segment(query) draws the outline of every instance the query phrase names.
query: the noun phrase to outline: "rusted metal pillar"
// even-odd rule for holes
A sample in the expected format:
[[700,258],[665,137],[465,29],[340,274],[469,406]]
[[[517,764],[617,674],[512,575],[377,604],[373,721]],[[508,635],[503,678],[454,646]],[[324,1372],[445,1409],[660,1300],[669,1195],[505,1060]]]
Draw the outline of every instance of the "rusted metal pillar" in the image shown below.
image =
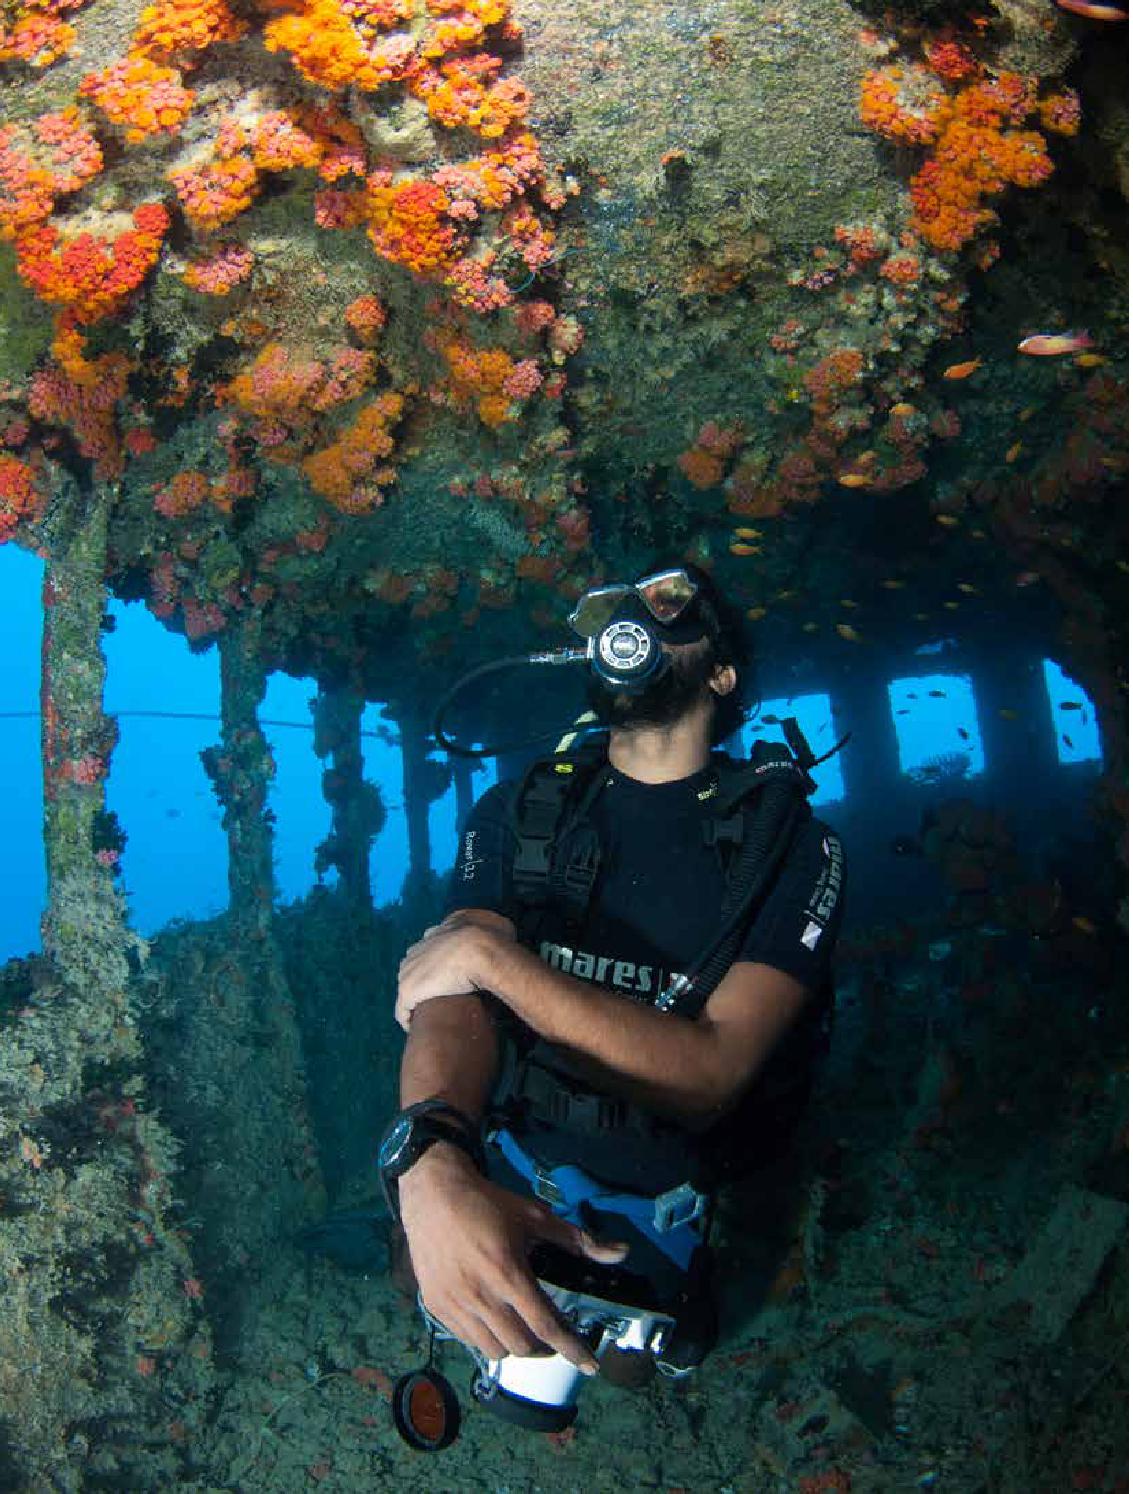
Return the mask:
[[[15,1020],[0,1024],[0,1200],[0,1259],[4,1259],[4,1348],[0,1356],[0,1398],[4,1427],[3,1468],[13,1488],[77,1488],[91,1479],[118,1488],[182,1486],[186,1454],[200,1435],[211,1377],[211,1339],[181,1221],[172,1218],[178,1147],[152,1102],[131,983],[146,961],[146,944],[128,929],[125,901],[114,881],[123,838],[105,805],[105,784],[117,729],[102,707],[105,667],[101,647],[108,518],[117,493],[110,484],[83,489],[62,470],[54,472],[43,538],[48,555],[44,587],[41,705],[47,904],[42,923],[44,958],[11,963],[4,977],[15,997]],[[180,1444],[167,1435],[173,1405],[185,1430]]]
[[330,867],[338,871],[340,889],[352,907],[371,908],[370,850],[373,840],[383,827],[386,816],[379,789],[365,780],[361,730],[365,700],[346,690],[322,689],[313,705],[316,755],[330,761],[323,771],[322,788],[332,813],[331,832],[316,850],[316,872],[320,878]]
[[[105,662],[101,648],[101,623],[106,604],[105,573],[108,513],[115,494],[103,485],[82,498],[76,493],[52,546],[44,577],[41,694],[41,726],[47,902],[42,924],[44,953],[54,961],[64,979],[80,990],[105,994],[113,1005],[123,1006],[129,977],[124,901],[114,881],[121,844],[115,823],[106,811],[105,782],[117,736],[116,723],[103,712]],[[120,1032],[112,1045],[135,1052],[133,1037]],[[112,1023],[102,1035],[110,1041]]]
[[250,616],[221,635],[219,644],[221,687],[221,744],[203,751],[202,760],[223,810],[222,822],[228,838],[230,912],[244,930],[263,937],[270,929],[274,897],[273,842],[267,796],[276,765],[256,715],[266,689],[266,677],[259,653],[259,624]]

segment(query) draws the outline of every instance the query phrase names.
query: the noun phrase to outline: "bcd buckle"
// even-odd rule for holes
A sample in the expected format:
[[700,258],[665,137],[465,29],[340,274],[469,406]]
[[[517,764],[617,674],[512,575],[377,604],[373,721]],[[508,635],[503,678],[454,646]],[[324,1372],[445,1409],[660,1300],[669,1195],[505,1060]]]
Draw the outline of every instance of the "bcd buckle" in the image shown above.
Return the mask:
[[708,1199],[706,1194],[700,1193],[689,1183],[685,1182],[658,1196],[654,1201],[653,1228],[658,1233],[664,1233],[684,1225],[693,1223],[704,1215],[707,1209]]
[[564,1196],[561,1190],[554,1181],[549,1171],[530,1158],[534,1172],[534,1176],[531,1183],[532,1189],[536,1196],[544,1202],[553,1207],[562,1205],[564,1201]]

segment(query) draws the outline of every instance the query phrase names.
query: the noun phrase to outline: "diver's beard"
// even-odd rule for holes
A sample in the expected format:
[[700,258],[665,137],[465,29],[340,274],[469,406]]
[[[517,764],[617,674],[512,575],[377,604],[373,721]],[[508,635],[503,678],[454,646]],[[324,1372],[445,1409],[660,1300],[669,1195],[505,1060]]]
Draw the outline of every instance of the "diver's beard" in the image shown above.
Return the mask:
[[710,656],[707,665],[688,669],[674,663],[640,692],[610,686],[597,677],[590,677],[587,693],[587,703],[600,725],[618,729],[669,728],[688,715],[704,698],[712,666]]

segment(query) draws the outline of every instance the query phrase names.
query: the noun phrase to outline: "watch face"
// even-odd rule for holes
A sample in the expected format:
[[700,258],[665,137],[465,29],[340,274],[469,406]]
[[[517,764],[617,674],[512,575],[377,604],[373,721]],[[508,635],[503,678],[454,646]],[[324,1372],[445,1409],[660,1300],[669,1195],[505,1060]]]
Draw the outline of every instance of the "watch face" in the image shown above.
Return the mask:
[[409,1117],[402,1117],[395,1123],[382,1143],[379,1154],[379,1163],[384,1170],[395,1167],[405,1150],[412,1134],[413,1120]]

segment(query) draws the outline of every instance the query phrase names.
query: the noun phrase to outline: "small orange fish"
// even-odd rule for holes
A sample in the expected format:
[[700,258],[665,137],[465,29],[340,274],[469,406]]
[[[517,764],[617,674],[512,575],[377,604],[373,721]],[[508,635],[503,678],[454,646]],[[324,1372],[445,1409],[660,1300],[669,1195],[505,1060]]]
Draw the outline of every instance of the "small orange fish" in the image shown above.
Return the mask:
[[1024,408],[1019,414],[1018,419],[1020,423],[1026,423],[1034,416],[1037,410],[1037,406],[1032,405]]
[[767,615],[768,608],[761,606],[756,606],[747,610],[746,615],[749,620],[758,621]]
[[998,715],[1003,719],[1009,721],[1014,721],[1019,719],[1019,713],[1009,708],[1003,708],[998,711]]
[[917,413],[916,407],[912,404],[904,401],[893,405],[888,413],[903,418],[911,417]]
[[1074,361],[1077,366],[1084,368],[1095,368],[1104,365],[1107,361],[1104,355],[1092,352],[1082,352],[1075,357]]
[[871,484],[872,478],[864,473],[856,472],[847,472],[836,478],[839,484],[848,488],[859,488]]
[[886,579],[881,582],[882,588],[893,591],[904,589],[907,584],[905,581],[897,579]]
[[1072,926],[1088,935],[1094,936],[1098,932],[1097,927],[1091,920],[1079,914],[1071,919]]
[[960,522],[958,518],[952,515],[942,513],[935,516],[936,522],[946,528],[953,528],[958,526]]
[[1080,352],[1092,346],[1092,337],[1084,331],[1064,334],[1037,334],[1026,337],[1018,344],[1017,351],[1032,356],[1056,356]]
[[736,527],[733,532],[736,539],[743,540],[751,540],[761,538],[764,533],[756,528],[748,527]]
[[1021,453],[1024,445],[1021,441],[1017,441],[1006,451],[1004,460],[1007,464],[1011,464],[1015,462]]
[[862,641],[862,635],[855,630],[852,626],[843,623],[835,624],[835,632],[844,640],[857,643]]
[[735,542],[729,545],[729,552],[734,555],[744,557],[762,554],[761,547],[743,542]]
[[853,599],[841,599],[839,604],[844,608],[851,609],[855,609],[859,606]]
[[959,380],[966,379],[982,366],[982,359],[978,358],[951,365],[943,371],[943,377],[950,380]]
[[1120,7],[1103,3],[1096,3],[1096,0],[1056,0],[1058,7],[1068,12],[1088,19],[1111,22],[1128,21],[1128,12]]
[[947,610],[958,610],[960,604],[953,600],[943,602],[943,607]]

